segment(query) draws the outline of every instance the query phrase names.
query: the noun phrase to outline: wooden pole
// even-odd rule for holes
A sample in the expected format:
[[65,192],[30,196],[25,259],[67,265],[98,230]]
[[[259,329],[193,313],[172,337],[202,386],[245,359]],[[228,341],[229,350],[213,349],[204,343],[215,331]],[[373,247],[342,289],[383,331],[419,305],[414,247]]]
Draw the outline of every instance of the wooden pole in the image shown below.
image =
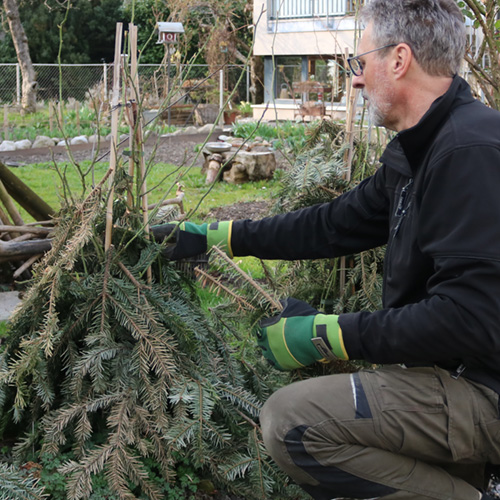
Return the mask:
[[14,204],[5,187],[3,183],[0,180],[0,200],[3,204],[15,225],[19,226],[23,226],[24,222],[17,208]]
[[37,221],[45,221],[51,218],[55,212],[49,205],[15,175],[11,171],[6,165],[0,162],[0,179],[4,185],[11,197],[20,205]]
[[121,46],[123,27],[123,23],[116,23],[114,64],[112,97],[111,106],[111,131],[109,177],[109,187],[108,200],[106,212],[105,251],[108,251],[111,245],[113,220],[114,186],[114,180],[117,162],[118,134],[118,120],[120,112],[119,106],[120,94],[120,79],[121,57]]
[[9,241],[7,242],[0,240],[0,257],[19,257],[48,252],[51,248],[51,240],[44,239],[42,240],[34,240],[19,242]]

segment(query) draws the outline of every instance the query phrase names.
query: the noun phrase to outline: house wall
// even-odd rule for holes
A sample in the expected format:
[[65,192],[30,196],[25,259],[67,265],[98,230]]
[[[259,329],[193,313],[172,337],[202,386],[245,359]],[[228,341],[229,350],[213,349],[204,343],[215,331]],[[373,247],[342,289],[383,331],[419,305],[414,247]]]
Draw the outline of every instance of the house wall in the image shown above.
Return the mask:
[[[280,119],[293,119],[297,112],[297,108],[300,103],[295,102],[291,103],[279,98],[280,91],[276,76],[278,63],[275,58],[283,56],[297,56],[302,58],[300,81],[308,80],[308,59],[312,56],[329,56],[353,54],[355,50],[355,40],[359,33],[359,26],[353,16],[340,16],[325,18],[316,17],[305,19],[281,19],[275,20],[269,19],[267,10],[268,0],[254,0],[254,45],[253,54],[264,58],[264,103],[270,103],[272,111],[268,108],[265,114]],[[263,109],[257,108],[253,111],[262,117]]]
[[254,55],[258,56],[283,55],[302,55],[345,54],[346,47],[351,55],[354,49],[355,32],[356,26],[352,16],[334,18],[295,20],[282,20],[272,21],[268,20],[266,9],[267,0],[254,0],[254,12],[253,17],[255,29]]

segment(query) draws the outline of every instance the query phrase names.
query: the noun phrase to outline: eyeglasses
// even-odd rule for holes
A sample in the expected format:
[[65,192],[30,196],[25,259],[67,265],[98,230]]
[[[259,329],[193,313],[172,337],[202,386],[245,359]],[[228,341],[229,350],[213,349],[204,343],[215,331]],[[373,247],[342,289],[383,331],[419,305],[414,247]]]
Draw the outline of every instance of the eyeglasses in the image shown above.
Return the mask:
[[386,48],[393,47],[399,45],[396,43],[392,43],[366,52],[353,57],[347,59],[350,69],[353,75],[357,76],[361,76],[363,73],[363,65],[359,59],[361,57],[370,53],[378,51]]

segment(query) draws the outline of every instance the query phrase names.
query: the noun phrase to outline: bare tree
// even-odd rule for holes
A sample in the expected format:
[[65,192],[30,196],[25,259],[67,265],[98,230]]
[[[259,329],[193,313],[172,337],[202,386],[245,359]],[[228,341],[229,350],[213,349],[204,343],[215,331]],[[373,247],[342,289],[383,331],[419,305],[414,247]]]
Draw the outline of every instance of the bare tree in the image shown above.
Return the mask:
[[481,37],[472,32],[469,49],[466,56],[470,71],[476,79],[479,87],[488,103],[493,108],[500,109],[500,6],[497,0],[465,0],[457,2],[463,12],[472,22],[473,28],[480,30]]
[[36,96],[37,84],[35,71],[30,56],[28,44],[28,40],[21,22],[18,6],[15,0],[3,0],[3,3],[11,34],[21,71],[22,79],[22,99],[21,104],[23,113],[31,113],[36,111]]

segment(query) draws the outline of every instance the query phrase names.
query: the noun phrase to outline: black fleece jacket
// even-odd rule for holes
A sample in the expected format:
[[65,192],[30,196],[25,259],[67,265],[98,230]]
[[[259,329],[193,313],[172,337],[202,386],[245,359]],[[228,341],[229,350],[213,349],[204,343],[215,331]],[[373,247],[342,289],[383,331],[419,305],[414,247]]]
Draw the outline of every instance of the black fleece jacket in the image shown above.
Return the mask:
[[417,125],[399,133],[390,143],[380,159],[382,165],[373,176],[365,180],[354,189],[328,203],[257,221],[235,221],[232,228],[231,245],[235,256],[251,255],[267,259],[314,259],[351,254],[387,243],[384,274],[383,309],[379,311],[342,314],[339,319],[347,352],[351,359],[361,359],[376,363],[436,364],[451,369],[463,364],[466,368],[463,374],[500,392],[500,113],[489,108],[473,98],[467,83],[457,75],[447,92],[435,101]]

